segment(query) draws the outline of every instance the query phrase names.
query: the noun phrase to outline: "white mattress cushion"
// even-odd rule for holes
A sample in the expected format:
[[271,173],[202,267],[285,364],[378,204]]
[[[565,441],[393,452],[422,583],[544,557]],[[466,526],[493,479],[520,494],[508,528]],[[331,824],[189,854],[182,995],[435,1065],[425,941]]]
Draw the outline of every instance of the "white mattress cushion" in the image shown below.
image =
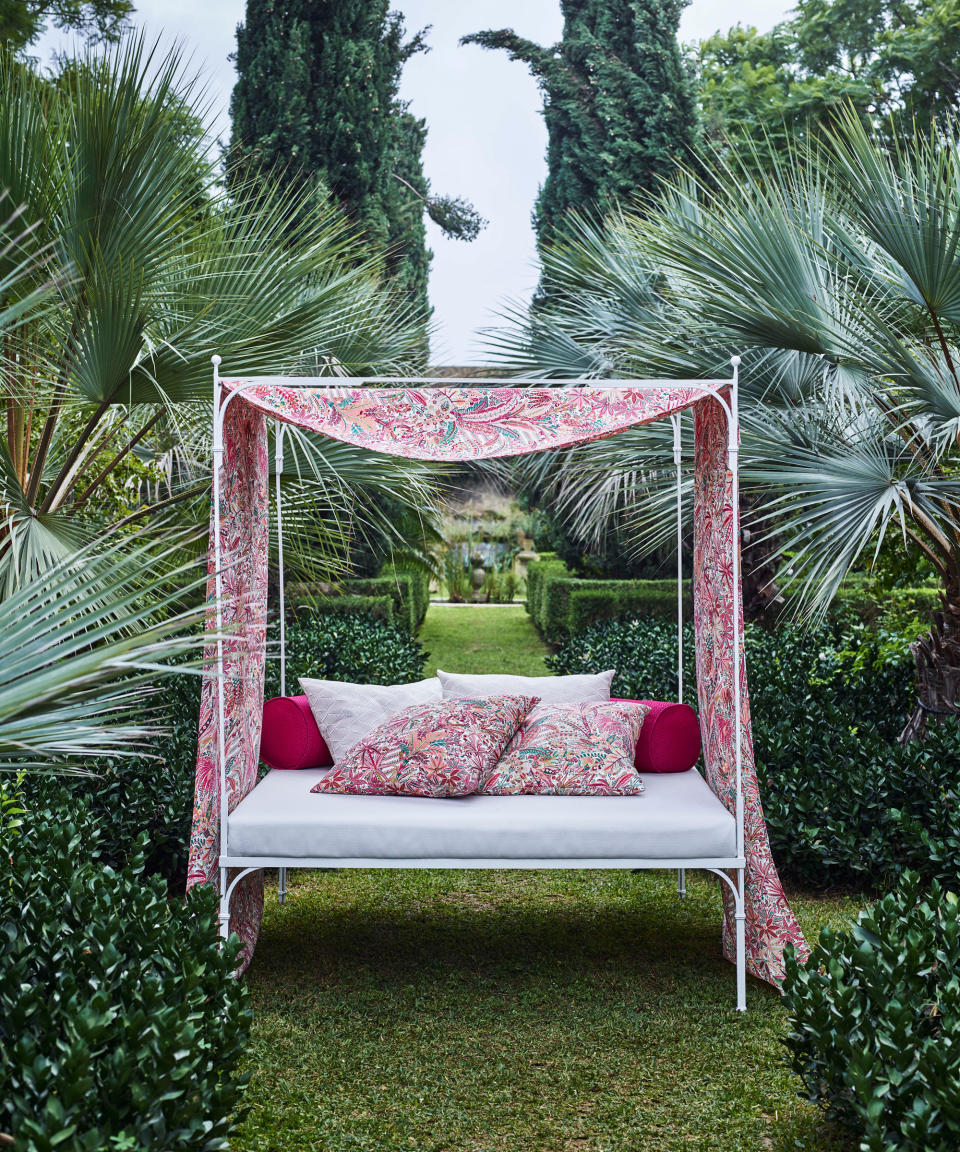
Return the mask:
[[513,796],[475,795],[454,799],[390,796],[311,794],[310,789],[328,770],[310,769],[298,771],[272,770],[238,806],[228,822],[228,853],[233,857],[454,860],[489,859],[633,859],[730,858],[736,854],[735,822],[695,769],[678,774],[644,774],[645,793],[626,797]]
[[299,681],[321,734],[336,763],[360,740],[367,736],[383,723],[407,707],[439,701],[442,696],[440,682],[434,677],[415,683],[389,686],[357,684],[300,677]]
[[508,674],[464,674],[450,673],[438,669],[437,676],[442,686],[444,698],[484,696],[504,694],[536,695],[544,705],[609,701],[614,670],[593,674],[533,677]]

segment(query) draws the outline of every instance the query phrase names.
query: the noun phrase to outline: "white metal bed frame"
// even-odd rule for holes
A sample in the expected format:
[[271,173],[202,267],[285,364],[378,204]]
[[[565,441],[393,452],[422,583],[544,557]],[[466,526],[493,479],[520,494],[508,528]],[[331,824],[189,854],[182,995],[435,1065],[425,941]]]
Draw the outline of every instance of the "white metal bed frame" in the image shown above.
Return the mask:
[[[558,386],[557,380],[412,377],[244,377],[225,394],[219,371],[221,356],[213,355],[213,517],[215,562],[219,797],[220,801],[220,935],[229,935],[229,903],[235,887],[246,875],[269,868],[279,869],[278,896],[284,903],[288,868],[319,869],[364,868],[550,869],[571,868],[650,870],[677,870],[679,897],[686,897],[686,870],[699,869],[715,873],[728,887],[735,903],[736,1010],[746,1011],[745,922],[744,873],[745,869],[740,670],[743,648],[742,620],[737,601],[740,582],[738,449],[739,441],[738,396],[739,355],[731,358],[731,379],[681,380],[569,380]],[[732,477],[733,541],[732,553],[734,640],[734,723],[736,855],[728,858],[626,859],[462,859],[300,858],[232,856],[229,849],[225,749],[225,699],[223,671],[220,475],[223,453],[223,421],[229,405],[247,390],[268,383],[294,388],[361,388],[371,384],[378,385],[487,388],[492,387],[608,388],[659,389],[671,386],[694,388],[712,395],[726,413],[728,426],[728,466]],[[681,411],[670,416],[673,427],[673,455],[677,479],[678,701],[683,696],[682,484]],[[275,420],[275,462],[280,604],[280,667],[281,695],[286,693],[285,623],[282,512],[280,480],[283,466],[283,421]]]

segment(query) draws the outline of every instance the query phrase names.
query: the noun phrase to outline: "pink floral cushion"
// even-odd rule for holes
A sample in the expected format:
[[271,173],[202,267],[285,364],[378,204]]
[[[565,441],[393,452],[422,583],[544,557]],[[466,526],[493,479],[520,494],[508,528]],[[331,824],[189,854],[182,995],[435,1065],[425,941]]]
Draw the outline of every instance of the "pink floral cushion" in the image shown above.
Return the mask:
[[441,798],[463,796],[476,792],[486,773],[493,767],[539,698],[528,696],[503,695],[480,698],[460,698],[410,706],[396,714],[350,748],[331,773],[311,789],[316,793],[392,794]]
[[530,794],[574,795],[636,795],[645,789],[634,767],[635,749],[647,710],[646,705],[634,702],[606,703],[583,702],[553,705],[540,704],[531,713],[501,759],[485,776],[480,792],[505,795]]

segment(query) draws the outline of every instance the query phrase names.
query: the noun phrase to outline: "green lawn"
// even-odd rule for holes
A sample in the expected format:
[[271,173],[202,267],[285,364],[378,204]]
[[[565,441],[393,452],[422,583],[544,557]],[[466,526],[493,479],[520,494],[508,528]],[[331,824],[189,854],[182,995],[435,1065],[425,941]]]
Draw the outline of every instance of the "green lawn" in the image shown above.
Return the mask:
[[[750,978],[746,1015],[734,1011],[734,968],[720,957],[718,882],[691,876],[687,901],[678,900],[672,876],[618,872],[350,872],[293,875],[286,907],[269,897],[263,932],[249,978],[256,1013],[248,1066],[253,1075],[248,1101],[251,1111],[232,1147],[243,1152],[622,1152],[740,1152],[838,1149],[843,1145],[820,1130],[818,1111],[798,1098],[778,1040],[785,1022],[776,992]],[[848,900],[794,901],[806,932],[849,919],[856,905]]]
[[542,658],[549,652],[536,631],[523,605],[485,606],[434,605],[430,607],[419,637],[429,655],[424,675],[433,676],[439,666],[446,671],[480,673],[498,672],[525,675],[544,675],[547,671]]
[[[249,1114],[231,1145],[235,1152],[674,1152],[839,1151],[844,1143],[824,1130],[818,1110],[800,1099],[779,1040],[786,1022],[776,991],[750,978],[746,1015],[734,1011],[734,967],[720,957],[718,880],[689,875],[687,901],[677,899],[674,876],[660,873],[459,871],[292,873],[286,907],[269,894],[262,935],[248,978],[256,1013],[249,1055]],[[422,633],[434,670],[543,672],[544,649],[522,609],[432,607]],[[848,898],[793,899],[806,933],[850,921],[858,903]]]

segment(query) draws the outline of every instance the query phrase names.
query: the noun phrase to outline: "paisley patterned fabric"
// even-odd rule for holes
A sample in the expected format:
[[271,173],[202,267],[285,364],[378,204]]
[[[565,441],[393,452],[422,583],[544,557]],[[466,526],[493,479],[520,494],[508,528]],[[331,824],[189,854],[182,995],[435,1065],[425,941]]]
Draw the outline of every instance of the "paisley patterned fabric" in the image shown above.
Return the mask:
[[[295,389],[282,379],[262,383],[231,402],[225,428],[223,522],[224,622],[231,631],[224,644],[225,759],[230,809],[254,786],[262,709],[267,546],[267,465],[264,415],[377,451],[412,458],[455,461],[522,454],[601,438],[692,406],[696,411],[695,535],[695,627],[700,710],[707,780],[728,808],[735,812],[734,695],[734,638],[742,617],[740,590],[734,586],[732,556],[735,534],[732,482],[726,463],[727,435],[724,409],[705,386],[668,383],[650,388],[577,388]],[[777,985],[783,976],[782,948],[790,940],[805,957],[807,946],[784,896],[770,852],[753,763],[745,664],[739,661],[742,771],[745,821],[747,963],[752,973]],[[208,650],[201,711],[193,833],[191,841],[190,883],[211,882],[216,876],[219,833],[216,666],[212,647]],[[259,887],[247,880],[233,897],[232,923],[251,951],[260,921]],[[724,951],[734,959],[734,908],[725,890]],[[227,390],[243,382],[226,381]]]
[[[264,671],[267,610],[268,498],[267,431],[265,417],[250,407],[234,401],[227,410],[224,425],[224,451],[221,472],[221,516],[224,730],[228,810],[232,811],[256,784],[264,697]],[[218,881],[220,819],[217,651],[215,641],[205,646],[193,817],[187,886]],[[244,941],[243,967],[249,962],[258,934],[263,902],[262,873],[256,873],[243,879],[233,893],[231,927]],[[207,584],[206,631],[216,634],[217,625],[212,517]]]
[[[731,474],[727,466],[727,419],[719,403],[712,401],[697,406],[695,417],[694,556],[694,614],[699,711],[707,784],[731,812],[736,812],[736,771],[734,718],[735,628],[742,634],[742,588],[736,587],[736,616],[733,605],[733,562],[734,524]],[[745,659],[741,643],[736,673],[740,678],[741,760],[744,824],[747,969],[758,977],[778,986],[784,976],[783,947],[789,941],[803,958],[809,953],[806,942],[785,897],[770,850],[754,764]],[[726,884],[722,886],[724,901],[723,949],[727,959],[735,960],[734,903]]]
[[497,764],[486,774],[480,792],[504,795],[535,794],[558,795],[637,795],[645,789],[634,767],[635,749],[648,708],[641,703],[571,703],[567,704],[539,704],[531,713]]
[[[348,443],[407,458],[454,461],[510,456],[596,440],[683,409],[708,392],[688,386],[641,388],[618,387],[583,389],[454,388],[398,389],[291,388],[279,382],[244,388],[243,399],[266,414]],[[227,389],[243,385],[243,380],[225,380]]]
[[441,798],[474,794],[537,702],[537,697],[502,695],[486,697],[452,699],[428,704],[412,705],[390,718],[352,747],[329,775],[313,787],[313,793],[387,794]]

